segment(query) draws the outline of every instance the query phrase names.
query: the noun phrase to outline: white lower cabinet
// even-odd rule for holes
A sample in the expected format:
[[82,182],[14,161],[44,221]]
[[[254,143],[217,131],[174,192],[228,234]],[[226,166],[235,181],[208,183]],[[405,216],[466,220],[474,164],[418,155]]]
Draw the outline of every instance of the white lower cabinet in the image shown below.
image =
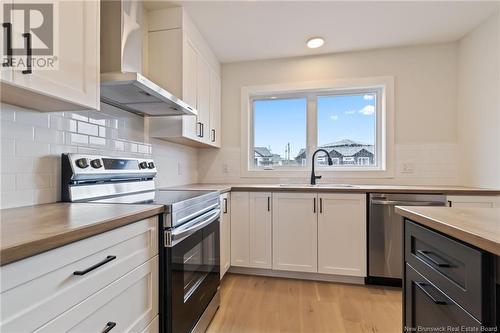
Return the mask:
[[48,323],[34,332],[101,332],[111,327],[118,332],[142,332],[158,314],[158,255],[151,259],[79,304]]
[[272,202],[272,195],[268,192],[231,192],[231,265],[234,266],[258,268],[272,268],[271,246],[272,240],[271,238],[272,226],[271,222],[272,212],[271,208]]
[[281,270],[305,272],[317,272],[317,242],[318,238],[317,229],[317,193],[273,193],[273,228],[272,233],[273,263],[272,268],[276,270]]
[[222,210],[220,220],[220,278],[222,279],[225,274],[229,268],[231,264],[231,230],[230,197],[230,193],[224,193],[220,195],[221,209]]
[[467,196],[456,195],[452,196],[447,196],[448,206],[453,207],[460,207],[465,208],[463,207],[476,208],[493,208],[500,207],[500,196]]
[[321,273],[363,277],[366,276],[366,194],[347,194],[341,193],[339,194],[319,194],[318,235],[318,272]]
[[[1,310],[0,315],[0,332],[26,332],[41,329],[52,332],[64,331],[73,329],[79,331],[102,331],[104,327],[90,329],[88,320],[108,304],[115,304],[115,313],[124,312],[132,319],[132,313],[126,311],[140,311],[137,307],[148,303],[153,312],[141,320],[138,316],[133,320],[140,320],[133,327],[135,331],[142,331],[158,313],[157,296],[158,234],[158,217],[152,217],[79,241],[0,267],[1,280],[0,291]],[[131,299],[114,301],[122,293]],[[122,288],[120,293],[102,292]],[[95,269],[87,270],[97,264],[102,264]],[[128,286],[135,289],[129,295]],[[129,324],[118,331],[125,331]],[[56,321],[64,326],[52,324]],[[130,308],[123,310],[124,305]],[[73,317],[67,317],[70,312]],[[148,288],[144,287],[147,281]]]

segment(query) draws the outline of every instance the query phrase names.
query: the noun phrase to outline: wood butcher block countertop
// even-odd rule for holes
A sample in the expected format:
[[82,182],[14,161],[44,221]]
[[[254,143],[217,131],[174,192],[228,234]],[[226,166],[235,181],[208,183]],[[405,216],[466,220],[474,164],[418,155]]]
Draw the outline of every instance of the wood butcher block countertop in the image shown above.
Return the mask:
[[76,203],[54,203],[0,210],[0,229],[1,233],[0,256],[0,266],[49,250],[101,233],[147,218],[157,215],[163,212],[164,207],[160,205],[135,205]]
[[457,186],[429,186],[397,185],[373,185],[353,184],[353,187],[325,186],[328,184],[320,184],[320,186],[311,186],[304,184],[298,184],[294,185],[290,184],[283,186],[279,184],[190,184],[181,186],[169,187],[169,189],[202,190],[211,190],[223,192],[236,191],[246,191],[250,192],[254,191],[287,192],[334,192],[357,193],[426,193],[456,195],[500,195],[500,189],[491,189]]
[[500,208],[465,208],[433,207],[420,207],[396,206],[396,212],[404,217],[469,244],[494,254],[500,257]]

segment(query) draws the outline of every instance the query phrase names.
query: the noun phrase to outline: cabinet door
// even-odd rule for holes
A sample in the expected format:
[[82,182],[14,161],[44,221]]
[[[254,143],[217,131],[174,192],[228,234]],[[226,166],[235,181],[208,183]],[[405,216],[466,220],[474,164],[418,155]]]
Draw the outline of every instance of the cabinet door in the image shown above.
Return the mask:
[[273,263],[273,269],[282,270],[308,272],[317,272],[317,195],[310,193],[274,193],[273,198]]
[[364,194],[319,194],[318,237],[318,272],[321,273],[344,275],[366,277],[366,197]]
[[206,143],[210,143],[210,126],[209,122],[210,118],[210,68],[208,64],[202,56],[198,54],[197,59],[197,73],[198,77],[197,84],[197,99],[198,121],[201,125],[201,141]]
[[[52,2],[58,7],[56,20],[58,24],[54,30],[54,36],[58,41],[56,70],[33,67],[31,74],[23,74],[21,70],[16,68],[13,73],[13,81],[17,85],[45,95],[93,109],[99,109],[99,46],[100,40],[99,31],[99,18],[100,6],[98,1],[65,1],[60,0]],[[23,40],[22,34],[24,29],[14,22],[14,27],[13,39]],[[36,37],[32,35],[34,45]]]
[[220,195],[221,206],[220,233],[220,277],[221,279],[230,267],[231,253],[231,248],[230,250],[231,243],[230,236],[231,229],[230,222],[231,224],[230,205],[230,193],[224,193]]
[[[183,33],[183,56],[182,67],[183,71],[182,82],[182,94],[181,98],[189,105],[197,109],[198,109],[197,100],[197,59],[198,57],[196,49],[185,33]],[[164,73],[164,75],[168,75],[168,73]]]
[[250,258],[249,249],[249,234],[250,230],[249,225],[249,192],[231,192],[231,242],[231,266],[239,266],[248,267]]
[[272,240],[272,226],[271,203],[271,192],[251,192],[249,196],[250,204],[249,216],[250,226],[249,238],[250,250],[250,266],[256,268],[263,268],[272,269],[272,264],[271,248]]
[[448,205],[451,207],[477,208],[491,208],[500,207],[500,196],[447,196]]
[[221,94],[221,80],[219,76],[215,71],[211,70],[210,81],[210,140],[211,144],[217,147],[221,147]]
[[[0,53],[2,61],[1,60],[2,64],[0,68],[1,74],[1,80],[8,82],[12,81],[12,66],[4,66],[3,63],[7,62],[6,52],[6,48],[7,42],[6,37],[11,39],[10,40],[12,44],[12,18],[8,17],[4,19],[4,5],[8,4],[12,4],[12,1],[6,1],[2,0],[0,4],[0,19],[2,23],[2,27],[0,49]],[[7,35],[10,33],[10,36]]]

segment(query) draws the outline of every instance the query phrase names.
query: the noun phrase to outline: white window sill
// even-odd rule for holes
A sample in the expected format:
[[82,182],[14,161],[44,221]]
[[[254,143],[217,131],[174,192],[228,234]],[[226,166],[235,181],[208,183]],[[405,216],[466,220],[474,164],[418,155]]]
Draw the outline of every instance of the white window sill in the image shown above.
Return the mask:
[[[330,171],[332,170],[325,170],[317,167],[315,170],[316,175],[321,175],[325,179],[362,179],[385,178],[394,178],[394,174],[393,170],[382,170],[378,169],[362,170],[355,170],[351,169]],[[252,169],[254,170],[241,170],[241,177],[248,178],[308,178],[311,174],[311,169],[299,170],[282,169],[264,170]]]

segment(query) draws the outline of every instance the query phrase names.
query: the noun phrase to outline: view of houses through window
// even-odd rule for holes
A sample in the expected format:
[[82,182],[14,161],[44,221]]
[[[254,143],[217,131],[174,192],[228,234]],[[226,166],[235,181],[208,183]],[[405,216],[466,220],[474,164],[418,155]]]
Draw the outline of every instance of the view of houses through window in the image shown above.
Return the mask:
[[[333,161],[333,168],[354,168],[373,167],[377,166],[376,149],[376,132],[377,102],[378,92],[373,90],[347,92],[324,95],[317,95],[292,98],[279,98],[271,97],[264,99],[254,99],[253,104],[253,164],[256,169],[276,169],[284,167],[305,167],[310,165],[309,156],[314,151],[308,151],[307,147],[313,147],[322,148],[328,151]],[[318,153],[316,161],[317,165],[327,166],[327,160],[324,154]],[[316,126],[307,123],[307,112],[314,112],[316,120]],[[309,136],[315,142],[307,142],[308,131],[313,134]],[[315,103],[308,106],[312,99]]]

